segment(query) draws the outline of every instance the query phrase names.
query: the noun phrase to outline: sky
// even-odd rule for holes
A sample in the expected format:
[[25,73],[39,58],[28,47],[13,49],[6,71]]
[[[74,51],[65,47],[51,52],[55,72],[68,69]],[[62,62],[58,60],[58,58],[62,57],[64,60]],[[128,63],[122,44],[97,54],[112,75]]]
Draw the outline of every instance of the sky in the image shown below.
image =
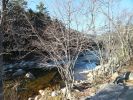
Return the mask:
[[[33,9],[35,10],[36,9],[36,5],[41,1],[44,2],[47,9],[51,15],[53,15],[55,10],[55,6],[57,2],[65,1],[67,0],[27,0],[28,2],[28,6]],[[127,9],[133,10],[133,0],[121,0],[120,6],[122,7],[120,8]],[[78,4],[84,0],[73,0],[75,5]],[[119,0],[115,0],[117,1]]]
[[[58,20],[63,20],[65,22],[67,18],[66,14],[65,11],[66,13],[65,3],[63,3],[68,0],[26,0],[28,1],[28,7],[34,9],[32,10],[36,10],[36,6],[40,1],[44,2],[45,6],[46,6],[47,10],[48,11],[50,16],[56,18],[60,19]],[[88,5],[83,4],[82,6],[82,2],[84,1],[86,2],[87,0],[71,0],[73,1],[72,6],[73,4],[73,10],[75,7],[75,11],[79,5],[79,9],[80,7],[80,6],[85,10],[81,12],[78,12],[76,17],[74,14],[72,18],[73,20],[75,19],[79,20],[75,23],[76,22],[72,22],[71,27],[72,25],[73,30],[74,29],[80,28],[78,29],[81,30],[85,28],[86,28],[87,22],[88,24],[86,17],[81,14],[81,13],[85,11],[86,13],[87,9],[83,7],[88,6]],[[133,0],[121,0],[122,1],[118,4],[120,5],[117,5],[113,8],[115,12],[113,13],[116,15],[118,15],[119,11],[124,10],[133,11]],[[97,20],[96,18],[96,26],[100,26],[101,25],[102,27],[103,22],[103,18],[104,20],[103,16],[99,16]],[[120,0],[114,0],[116,1],[120,1]],[[61,10],[56,10],[59,8]],[[96,0],[92,0],[94,1]],[[108,0],[104,0],[106,1]],[[63,2],[61,1],[65,1]],[[78,22],[78,26],[77,24]],[[88,0],[89,1],[91,0]],[[61,6],[62,5],[64,6]],[[63,14],[60,14],[61,13]]]

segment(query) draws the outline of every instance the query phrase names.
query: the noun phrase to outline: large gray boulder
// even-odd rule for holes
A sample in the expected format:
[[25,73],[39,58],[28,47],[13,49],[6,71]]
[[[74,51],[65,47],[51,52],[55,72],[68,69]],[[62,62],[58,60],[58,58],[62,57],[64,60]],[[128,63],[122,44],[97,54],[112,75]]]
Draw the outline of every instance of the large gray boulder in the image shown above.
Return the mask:
[[132,96],[133,92],[133,87],[132,86],[128,86],[115,84],[110,84],[108,85],[104,88],[98,91],[95,96],[92,97],[88,100],[133,100],[132,97],[133,99],[133,94]]

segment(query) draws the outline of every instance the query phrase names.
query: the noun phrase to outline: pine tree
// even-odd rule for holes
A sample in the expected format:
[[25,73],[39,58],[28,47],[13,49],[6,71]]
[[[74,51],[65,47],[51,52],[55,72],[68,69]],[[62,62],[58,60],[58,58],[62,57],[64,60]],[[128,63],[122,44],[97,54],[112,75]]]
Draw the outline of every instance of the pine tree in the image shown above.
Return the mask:
[[43,2],[40,2],[39,5],[36,6],[36,9],[41,13],[45,13],[46,14],[47,13],[46,8]]

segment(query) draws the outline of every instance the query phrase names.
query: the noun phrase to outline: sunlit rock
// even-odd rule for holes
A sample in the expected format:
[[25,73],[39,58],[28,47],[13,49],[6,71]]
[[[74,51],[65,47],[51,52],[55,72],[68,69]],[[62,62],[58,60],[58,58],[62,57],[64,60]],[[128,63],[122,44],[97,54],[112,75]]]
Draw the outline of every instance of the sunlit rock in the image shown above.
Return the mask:
[[133,80],[133,73],[132,71],[129,75],[129,80]]
[[52,97],[58,96],[58,93],[55,91],[54,90],[51,94]]
[[37,95],[34,100],[41,100],[39,99],[43,96],[40,95]]
[[40,95],[44,96],[45,95],[45,91],[43,90],[39,90]]
[[25,76],[26,78],[31,79],[35,79],[35,77],[32,73],[28,72]]
[[67,90],[66,87],[65,87],[61,89],[61,93],[64,95],[65,95]]

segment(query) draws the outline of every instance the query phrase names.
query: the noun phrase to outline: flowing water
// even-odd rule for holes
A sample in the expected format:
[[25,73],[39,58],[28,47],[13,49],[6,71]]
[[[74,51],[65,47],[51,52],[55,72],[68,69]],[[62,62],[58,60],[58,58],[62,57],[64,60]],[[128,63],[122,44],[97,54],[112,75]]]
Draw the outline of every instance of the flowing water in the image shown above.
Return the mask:
[[97,58],[98,55],[93,51],[89,51],[91,52],[85,52],[87,53],[80,54],[76,62],[74,70],[75,71],[75,75],[73,76],[75,76],[75,80],[86,80],[87,79],[86,75],[86,71],[87,72],[90,70],[94,69],[99,63],[98,56]]

